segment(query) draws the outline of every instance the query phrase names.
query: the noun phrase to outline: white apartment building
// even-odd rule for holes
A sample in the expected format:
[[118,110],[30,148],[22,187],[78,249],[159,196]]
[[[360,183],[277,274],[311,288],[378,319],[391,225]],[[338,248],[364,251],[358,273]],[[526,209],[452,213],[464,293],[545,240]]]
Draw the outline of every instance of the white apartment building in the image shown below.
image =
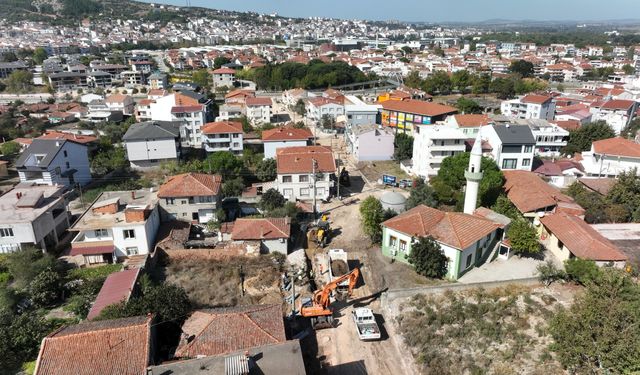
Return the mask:
[[350,127],[377,123],[377,117],[382,107],[382,105],[367,104],[355,96],[353,95],[347,95],[344,104],[344,112],[346,119],[346,123],[347,127]]
[[601,120],[607,122],[608,125],[612,127],[616,134],[620,134],[624,129],[634,118],[636,109],[638,108],[638,102],[627,100],[613,99],[615,100],[609,100],[598,106],[591,107],[590,111],[592,114],[592,121],[597,121]]
[[65,139],[34,139],[20,156],[15,163],[21,182],[45,185],[60,185],[68,187],[73,187],[77,184],[85,185],[91,181],[91,174],[90,170],[87,145]]
[[212,72],[213,82],[213,88],[225,87],[230,88],[234,87],[235,77],[235,70],[230,68],[222,67],[217,69]]
[[179,160],[181,153],[180,132],[181,122],[149,121],[131,125],[123,137],[123,141],[127,154],[132,169],[142,170],[159,167],[162,162]]
[[246,115],[247,119],[253,124],[262,124],[271,122],[271,112],[272,102],[270,98],[266,97],[248,97],[245,101],[245,105]]
[[411,173],[427,180],[432,176],[437,175],[443,160],[447,157],[462,153],[466,150],[465,142],[469,137],[460,129],[451,126],[443,125],[419,125],[414,128],[414,141]]
[[233,153],[236,155],[242,155],[243,149],[243,132],[242,123],[238,122],[224,121],[206,123],[202,130],[203,144],[206,151],[209,152],[228,151]]
[[156,99],[154,103],[151,103],[151,120],[158,121],[181,121],[180,137],[184,147],[201,148],[202,146],[201,128],[206,122],[206,105],[188,97],[180,93],[176,93]]
[[522,170],[531,171],[536,142],[531,129],[525,125],[491,125],[480,128],[481,139],[488,141],[492,149],[490,152],[493,159],[501,170]]
[[45,251],[53,250],[69,225],[69,217],[63,193],[66,189],[62,186],[50,186],[22,184],[0,196],[0,253],[7,253],[22,249],[26,246],[34,246]]
[[278,149],[290,147],[303,147],[308,145],[313,137],[313,135],[309,129],[305,128],[299,129],[286,126],[262,131],[262,139],[264,146],[264,158],[275,158]]
[[618,137],[593,142],[591,150],[583,153],[581,163],[584,168],[585,173],[589,176],[598,177],[616,177],[623,172],[627,172],[635,168],[640,175],[640,145],[630,140]]
[[335,120],[339,116],[344,115],[344,107],[341,102],[335,100],[322,97],[315,97],[308,100],[306,109],[307,113],[307,119],[313,121],[320,122],[325,115]]
[[219,116],[216,117],[215,121],[228,121],[232,119],[240,118],[244,114],[244,109],[243,105],[239,104],[222,104],[219,108]]
[[[331,196],[334,183],[335,175],[337,169],[333,153],[329,147],[321,146],[307,146],[303,147],[296,147],[282,148],[277,151],[276,159],[277,165],[277,178],[276,183],[277,189],[288,201],[308,201],[313,199],[314,185],[315,187],[315,197],[319,200],[326,200]],[[315,177],[313,173],[315,170]]]
[[526,96],[516,99],[504,101],[501,104],[501,111],[503,115],[516,118],[525,119],[538,119],[553,120],[555,113],[555,103],[551,97],[539,95],[526,95]]
[[103,192],[89,208],[79,217],[70,230],[79,232],[72,241],[70,256],[81,256],[85,264],[106,263],[112,263],[118,259],[136,255],[144,255],[153,251],[160,222],[157,193],[147,190],[138,191],[115,191]]
[[135,103],[132,97],[128,95],[120,94],[115,94],[105,97],[105,103],[111,112],[122,112],[123,115],[129,116],[134,114]]
[[554,124],[552,124],[544,120],[529,120],[529,126],[536,141],[535,150],[535,154],[544,157],[556,157],[560,156],[560,150],[567,145],[570,132]]

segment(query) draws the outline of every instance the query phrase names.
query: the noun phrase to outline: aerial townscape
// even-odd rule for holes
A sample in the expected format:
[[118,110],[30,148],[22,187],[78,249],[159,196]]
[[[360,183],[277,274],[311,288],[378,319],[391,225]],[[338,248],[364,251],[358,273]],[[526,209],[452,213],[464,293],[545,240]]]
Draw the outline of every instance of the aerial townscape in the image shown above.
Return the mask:
[[217,1],[47,0],[0,0],[0,374],[43,375],[385,375],[389,374],[460,375],[640,374],[640,20],[636,0],[505,2],[494,0],[456,0],[444,3],[402,1],[339,2]]

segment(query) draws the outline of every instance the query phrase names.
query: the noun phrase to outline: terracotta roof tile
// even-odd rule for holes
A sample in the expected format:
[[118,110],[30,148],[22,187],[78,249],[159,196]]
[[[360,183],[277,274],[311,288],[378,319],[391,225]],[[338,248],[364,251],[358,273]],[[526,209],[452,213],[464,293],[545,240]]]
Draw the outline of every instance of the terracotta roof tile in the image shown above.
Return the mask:
[[199,104],[197,105],[193,105],[175,106],[171,108],[171,113],[190,113],[204,111],[204,106]]
[[103,284],[87,316],[87,319],[91,320],[99,315],[104,308],[110,305],[118,303],[122,301],[128,301],[134,288],[136,281],[137,281],[140,269],[136,268],[113,273],[109,275]]
[[450,114],[457,112],[456,108],[436,103],[417,100],[404,100],[402,101],[390,100],[382,103],[383,109],[387,110],[410,113],[427,116],[436,116]]
[[291,226],[289,218],[275,218],[253,219],[246,218],[248,219],[237,219],[234,224],[231,233],[231,240],[251,240],[272,239],[289,238]]
[[595,152],[599,154],[605,154],[611,156],[623,156],[635,158],[640,158],[640,145],[630,140],[620,137],[612,138],[596,141],[592,143]]
[[554,213],[556,214],[545,216],[540,219],[541,223],[553,234],[559,239],[568,250],[578,258],[599,261],[623,261],[627,260],[627,256],[623,253],[612,243],[593,228],[582,219],[576,216],[564,213]]
[[236,72],[234,69],[222,67],[218,69],[212,71],[212,74],[235,74]]
[[200,196],[211,196],[219,194],[222,180],[222,176],[197,173],[187,173],[185,174],[177,175],[172,177],[159,188],[158,195],[159,198],[183,197]]
[[266,130],[262,132],[262,141],[272,141],[295,140],[307,140],[313,137],[313,135],[309,129],[305,128],[299,129],[291,127],[277,127],[277,128]]
[[230,308],[212,309],[195,311],[182,327],[184,335],[193,339],[181,341],[175,353],[176,357],[185,358],[194,358],[201,355],[208,356],[218,355],[251,348],[268,344],[279,343],[286,341],[281,305],[266,305],[241,306]]
[[420,205],[393,218],[382,223],[382,225],[391,229],[413,236],[422,237],[431,236],[438,241],[452,247],[460,250],[464,250],[502,225],[481,217],[455,212],[444,212],[424,205]]
[[602,195],[607,195],[610,190],[615,184],[618,181],[614,178],[581,178],[577,180],[589,189]]
[[113,94],[106,97],[105,100],[106,103],[123,103],[127,98],[131,98],[127,95],[123,94]]
[[549,207],[555,207],[558,202],[574,203],[572,198],[563,194],[558,190],[545,182],[533,172],[525,171],[503,171],[505,182],[503,187],[506,192],[509,199],[522,213],[532,212]]
[[460,114],[452,116],[456,119],[455,120],[459,127],[478,127],[487,125],[491,123],[489,116],[484,114]]
[[579,120],[554,120],[553,123],[557,125],[559,127],[565,130],[570,131],[576,130],[580,128],[581,124]]
[[150,345],[150,338],[151,317],[135,317],[129,318],[83,323],[62,328],[46,337],[43,341],[37,361],[35,375],[83,375],[108,374],[137,375],[144,374],[152,356]]
[[548,96],[540,95],[525,95],[521,100],[522,103],[541,104],[543,104],[548,101],[552,100],[552,98]]
[[317,162],[316,172],[323,172],[332,173],[336,171],[336,166],[334,157],[330,147],[323,146],[304,146],[300,147],[279,148],[276,152],[277,170],[277,174],[290,173],[311,173],[313,170],[313,159]]
[[80,135],[65,133],[54,131],[48,131],[47,133],[37,138],[44,139],[64,139],[75,142],[83,144],[89,143],[97,141],[97,137],[93,136],[84,135]]
[[206,123],[202,128],[202,133],[207,134],[212,134],[243,133],[243,128],[242,123],[238,122],[228,121],[219,121],[215,122]]
[[247,97],[244,103],[248,106],[271,106],[272,102],[271,98],[265,97]]
[[626,111],[631,109],[635,104],[635,102],[631,100],[621,100],[617,99],[615,100],[610,100],[604,103],[601,107],[603,109],[620,110],[624,110]]

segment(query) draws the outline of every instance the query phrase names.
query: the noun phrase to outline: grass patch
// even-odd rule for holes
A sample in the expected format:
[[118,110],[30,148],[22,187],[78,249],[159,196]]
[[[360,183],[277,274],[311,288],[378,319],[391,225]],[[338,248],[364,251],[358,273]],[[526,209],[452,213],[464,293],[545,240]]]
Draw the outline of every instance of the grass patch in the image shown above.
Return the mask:
[[67,275],[69,279],[77,279],[88,280],[102,278],[106,278],[109,274],[123,270],[122,269],[122,264],[109,264],[96,267],[75,268],[69,271]]

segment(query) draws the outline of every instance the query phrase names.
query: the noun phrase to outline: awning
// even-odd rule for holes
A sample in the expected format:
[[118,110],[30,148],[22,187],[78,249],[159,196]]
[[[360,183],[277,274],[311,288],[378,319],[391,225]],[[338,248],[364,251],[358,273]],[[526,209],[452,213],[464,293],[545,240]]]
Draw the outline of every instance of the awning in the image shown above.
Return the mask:
[[91,255],[110,254],[114,252],[114,246],[97,246],[89,247],[91,246],[83,247],[72,247],[70,254],[71,256],[80,255]]

